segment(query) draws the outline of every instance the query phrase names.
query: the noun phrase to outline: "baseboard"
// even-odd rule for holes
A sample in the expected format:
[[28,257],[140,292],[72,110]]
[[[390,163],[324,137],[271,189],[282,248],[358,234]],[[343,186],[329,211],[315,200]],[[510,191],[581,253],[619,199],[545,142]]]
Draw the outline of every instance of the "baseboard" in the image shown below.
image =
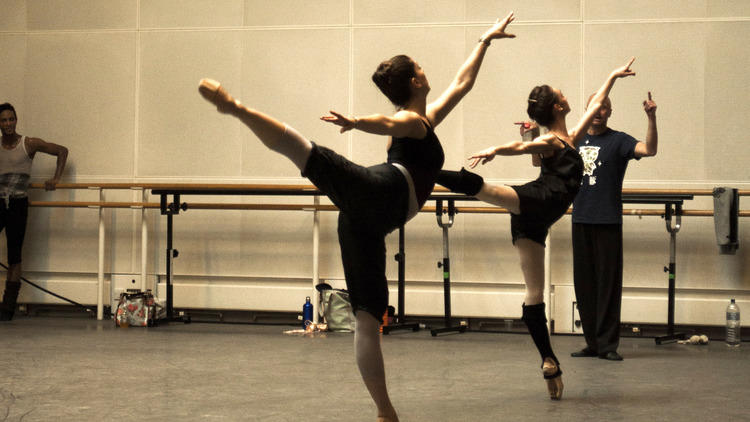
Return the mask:
[[[173,291],[174,307],[179,308],[268,312],[300,312],[306,296],[314,296],[310,279],[280,279],[232,277],[177,276],[174,282]],[[457,318],[499,320],[520,319],[525,287],[521,284],[454,282],[451,286],[451,315]],[[734,297],[741,309],[750,309],[750,292],[731,292],[694,289],[677,289],[674,322],[679,325],[712,326],[724,326],[725,309],[730,297]],[[639,288],[625,288],[623,293],[622,324],[667,324],[667,289]],[[444,295],[442,281],[408,281],[405,295],[405,314],[441,318],[444,314]],[[45,288],[88,306],[96,306],[97,280],[95,275],[79,274],[56,274],[54,278],[44,279],[44,275],[37,273],[32,280]],[[577,317],[574,311],[575,296],[571,285],[553,286],[552,301],[549,305],[551,318],[554,322],[554,333],[580,334],[581,330],[575,324]],[[61,304],[66,302],[24,285],[18,303],[45,304]],[[109,305],[109,281],[123,278],[133,284],[133,275],[123,274],[105,278],[103,304]],[[156,296],[163,302],[166,297],[162,275],[156,285]],[[390,303],[397,306],[397,284],[390,281]],[[342,280],[324,280],[337,287],[343,287]]]
[[[750,309],[750,292],[735,292],[712,291],[696,289],[677,289],[675,295],[674,324],[688,326],[723,326],[725,322],[725,311],[730,298],[735,298],[740,308]],[[668,289],[641,288],[632,288],[624,287],[622,301],[621,320],[623,324],[651,324],[666,325],[668,320]],[[582,330],[576,322],[578,312],[574,309],[575,297],[573,286],[554,286],[555,306],[553,316],[555,320],[555,331],[559,333],[582,334]]]

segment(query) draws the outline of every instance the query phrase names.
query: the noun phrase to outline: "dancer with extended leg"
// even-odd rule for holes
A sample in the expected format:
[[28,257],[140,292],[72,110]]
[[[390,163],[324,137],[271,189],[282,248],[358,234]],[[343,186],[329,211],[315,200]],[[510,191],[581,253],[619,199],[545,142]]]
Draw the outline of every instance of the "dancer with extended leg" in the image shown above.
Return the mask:
[[591,101],[589,107],[574,129],[568,131],[565,119],[570,109],[567,100],[560,90],[544,85],[535,87],[529,95],[527,113],[537,123],[548,128],[549,132],[529,142],[516,141],[484,150],[470,157],[470,167],[489,162],[497,155],[509,155],[532,154],[534,165],[541,167],[541,174],[536,180],[520,186],[492,185],[484,182],[480,176],[463,169],[459,172],[441,171],[437,182],[454,191],[472,195],[483,201],[507,208],[511,213],[511,230],[513,242],[519,254],[526,290],[522,313],[522,319],[527,326],[542,359],[542,373],[547,382],[550,399],[561,399],[563,387],[559,362],[552,350],[546,323],[544,295],[544,250],[547,233],[552,224],[564,214],[572,202],[582,181],[583,163],[575,148],[576,143],[582,138],[593,119],[595,112],[608,95],[616,79],[636,74],[630,70],[632,58],[628,64],[613,71]]
[[428,104],[426,100],[430,87],[424,72],[415,61],[406,56],[396,56],[380,64],[371,79],[399,110],[393,116],[373,115],[362,117],[346,117],[333,111],[322,120],[341,126],[341,133],[355,128],[370,133],[391,136],[387,163],[365,168],[353,163],[329,149],[311,142],[294,129],[268,115],[245,106],[235,99],[216,81],[203,79],[198,90],[206,99],[215,104],[220,112],[233,115],[245,123],[268,148],[289,158],[340,210],[338,232],[346,281],[356,318],[355,340],[355,357],[363,380],[377,407],[379,421],[397,421],[398,417],[387,392],[378,326],[388,304],[388,289],[385,274],[385,236],[417,213],[431,192],[444,160],[443,151],[434,129],[472,88],[487,49],[493,39],[515,37],[504,30],[514,17],[512,12],[485,33],[448,88],[438,99]]

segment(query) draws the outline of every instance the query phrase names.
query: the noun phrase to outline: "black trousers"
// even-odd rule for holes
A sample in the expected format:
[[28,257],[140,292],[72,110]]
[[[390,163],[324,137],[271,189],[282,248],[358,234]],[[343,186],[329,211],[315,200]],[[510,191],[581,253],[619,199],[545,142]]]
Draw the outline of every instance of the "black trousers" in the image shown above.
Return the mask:
[[587,345],[590,350],[603,354],[617,350],[619,344],[621,313],[623,265],[622,238],[622,224],[587,224],[573,223],[572,236],[574,263],[574,282],[577,304]]
[[315,144],[303,172],[339,209],[338,229],[339,241],[347,288],[354,312],[365,310],[381,321],[388,305],[388,288],[386,276],[386,235],[406,222],[409,196],[407,180],[397,168],[389,164],[380,164],[368,167],[361,166],[325,147]]
[[22,197],[20,198],[9,198],[9,207],[6,207],[6,198],[0,198],[0,231],[5,230],[7,241],[7,252],[8,266],[22,262],[22,250],[27,222],[28,214],[28,197]]

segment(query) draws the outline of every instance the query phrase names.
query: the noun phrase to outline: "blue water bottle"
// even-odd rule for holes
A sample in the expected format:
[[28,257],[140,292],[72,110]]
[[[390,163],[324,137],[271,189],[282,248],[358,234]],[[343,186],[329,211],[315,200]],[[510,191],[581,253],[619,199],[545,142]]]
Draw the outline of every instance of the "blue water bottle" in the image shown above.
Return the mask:
[[306,301],[304,305],[303,306],[303,329],[306,329],[308,325],[312,323],[313,317],[313,307],[311,303],[310,297],[306,297]]

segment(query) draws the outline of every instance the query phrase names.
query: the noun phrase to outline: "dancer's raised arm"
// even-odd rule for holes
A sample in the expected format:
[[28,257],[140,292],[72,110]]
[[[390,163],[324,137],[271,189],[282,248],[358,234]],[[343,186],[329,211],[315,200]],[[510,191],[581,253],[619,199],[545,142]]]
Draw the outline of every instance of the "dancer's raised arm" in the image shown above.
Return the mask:
[[635,76],[635,72],[629,69],[635,59],[633,56],[626,65],[615,69],[609,76],[605,82],[590,100],[587,108],[584,114],[577,124],[569,133],[574,146],[580,141],[593,120],[595,114],[604,99],[608,97],[609,93],[613,86],[616,79],[631,76]]
[[503,19],[498,21],[479,38],[478,43],[468,58],[458,71],[456,77],[448,88],[441,94],[439,98],[432,102],[427,107],[427,117],[435,127],[439,124],[472,88],[475,82],[485,54],[492,39],[515,38],[514,34],[505,33],[506,26],[514,20],[514,15],[512,11]]

